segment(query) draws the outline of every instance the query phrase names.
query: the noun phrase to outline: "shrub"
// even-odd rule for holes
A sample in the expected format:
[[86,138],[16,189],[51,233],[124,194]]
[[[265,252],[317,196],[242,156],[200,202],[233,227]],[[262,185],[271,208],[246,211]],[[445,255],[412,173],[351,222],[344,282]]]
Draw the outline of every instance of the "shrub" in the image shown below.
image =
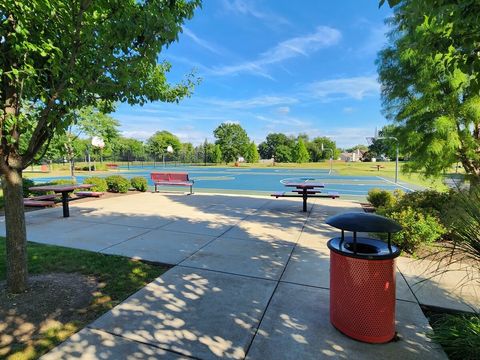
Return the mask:
[[131,186],[137,190],[143,192],[145,192],[146,191],[148,187],[147,183],[147,179],[143,177],[134,177],[130,179]]
[[69,179],[58,179],[56,180],[52,180],[50,183],[50,184],[55,185],[75,185],[76,183],[76,181]]
[[130,187],[130,181],[127,179],[119,175],[113,175],[105,178],[108,187],[108,191],[112,192],[121,193],[127,193]]
[[429,214],[435,216],[439,216],[444,208],[452,201],[453,192],[440,192],[433,190],[425,190],[423,191],[415,191],[407,193],[402,196],[398,199],[397,206],[400,209],[408,207],[412,207],[425,214]]
[[385,208],[391,207],[395,203],[395,199],[394,195],[390,192],[385,190],[383,190],[376,188],[374,188],[368,191],[367,201],[369,202],[376,208],[384,207]]
[[392,209],[382,208],[377,211],[380,215],[383,215],[393,219],[400,223],[404,230],[392,235],[392,241],[403,250],[412,254],[417,249],[420,244],[425,243],[432,243],[438,240],[446,233],[446,229],[440,222],[437,217],[427,214],[425,214],[410,207],[406,207],[401,209]]
[[27,178],[23,178],[23,195],[24,197],[28,197],[33,193],[28,189],[31,187],[35,186],[35,184],[33,180]]
[[90,184],[95,185],[89,190],[93,191],[98,192],[106,192],[108,188],[107,182],[104,178],[94,177],[88,177],[90,178],[85,178],[83,182],[85,184]]
[[447,315],[440,320],[433,322],[434,334],[430,335],[432,339],[439,343],[443,348],[451,360],[467,360],[479,359],[480,339],[480,317],[477,315]]

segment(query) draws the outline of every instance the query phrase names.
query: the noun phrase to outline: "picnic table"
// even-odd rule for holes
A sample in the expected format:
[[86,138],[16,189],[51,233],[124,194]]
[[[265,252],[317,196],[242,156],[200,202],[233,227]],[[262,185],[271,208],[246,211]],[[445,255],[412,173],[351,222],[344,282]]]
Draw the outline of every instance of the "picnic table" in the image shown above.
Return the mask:
[[307,212],[307,203],[308,197],[313,197],[330,198],[334,199],[340,196],[337,192],[322,193],[319,189],[326,187],[323,183],[316,182],[306,180],[308,181],[293,181],[282,183],[287,187],[292,187],[296,188],[289,193],[285,192],[277,192],[270,195],[277,198],[282,197],[303,197],[303,212]]
[[69,217],[69,193],[70,193],[77,189],[90,189],[95,185],[87,184],[82,184],[80,185],[52,185],[38,186],[30,187],[29,190],[36,192],[48,192],[52,191],[58,194],[59,192],[62,196],[63,217]]
[[376,168],[378,170],[376,171],[380,171],[381,168],[384,168],[384,166],[380,164],[378,164],[373,166],[372,167],[372,168]]
[[324,188],[326,186],[322,183],[308,182],[291,182],[293,183],[289,183],[283,184],[287,187],[293,187],[297,189],[292,191],[298,193],[296,194],[302,195],[303,201],[303,212],[307,212],[307,200],[309,195],[314,195],[320,193],[321,193],[320,188]]

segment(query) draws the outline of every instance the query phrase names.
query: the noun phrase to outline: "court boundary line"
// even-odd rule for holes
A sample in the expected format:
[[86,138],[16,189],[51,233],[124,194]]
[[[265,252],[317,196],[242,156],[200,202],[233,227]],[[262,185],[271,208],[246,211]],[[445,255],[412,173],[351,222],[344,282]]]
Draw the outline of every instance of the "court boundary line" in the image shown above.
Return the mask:
[[390,183],[403,188],[409,191],[414,191],[413,189],[409,188],[398,183],[396,183],[392,181],[379,176],[376,176],[380,179],[383,180],[388,183]]

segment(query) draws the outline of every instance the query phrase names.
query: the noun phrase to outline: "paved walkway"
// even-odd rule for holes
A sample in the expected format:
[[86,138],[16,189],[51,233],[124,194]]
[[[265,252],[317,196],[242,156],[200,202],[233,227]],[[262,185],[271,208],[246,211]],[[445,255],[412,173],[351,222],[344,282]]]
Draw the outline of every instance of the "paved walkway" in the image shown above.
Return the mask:
[[[177,265],[46,355],[45,359],[81,358],[86,359],[150,359],[154,358],[237,359],[325,359],[333,357],[363,359],[447,359],[443,351],[426,336],[431,329],[420,308],[419,303],[465,309],[472,309],[455,294],[449,281],[425,281],[426,286],[415,285],[422,276],[409,259],[400,258],[398,263],[400,271],[397,275],[397,329],[401,341],[380,345],[372,345],[358,342],[345,337],[332,327],[329,321],[329,254],[326,241],[339,233],[324,224],[325,217],[344,211],[363,211],[356,203],[334,200],[311,201],[309,214],[300,213],[301,202],[292,200],[215,195],[166,195],[146,193],[71,205],[71,218],[61,219],[61,208],[27,213],[28,240],[139,258]],[[479,307],[474,292],[464,294],[471,305]]]

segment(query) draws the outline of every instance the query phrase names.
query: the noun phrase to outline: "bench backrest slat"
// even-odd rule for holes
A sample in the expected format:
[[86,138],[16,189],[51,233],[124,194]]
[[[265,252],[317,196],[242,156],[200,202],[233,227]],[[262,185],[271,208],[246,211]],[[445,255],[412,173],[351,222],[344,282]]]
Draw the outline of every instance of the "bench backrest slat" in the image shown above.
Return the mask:
[[152,172],[151,174],[151,178],[154,182],[157,181],[189,181],[189,178],[188,173],[177,173],[157,172]]

